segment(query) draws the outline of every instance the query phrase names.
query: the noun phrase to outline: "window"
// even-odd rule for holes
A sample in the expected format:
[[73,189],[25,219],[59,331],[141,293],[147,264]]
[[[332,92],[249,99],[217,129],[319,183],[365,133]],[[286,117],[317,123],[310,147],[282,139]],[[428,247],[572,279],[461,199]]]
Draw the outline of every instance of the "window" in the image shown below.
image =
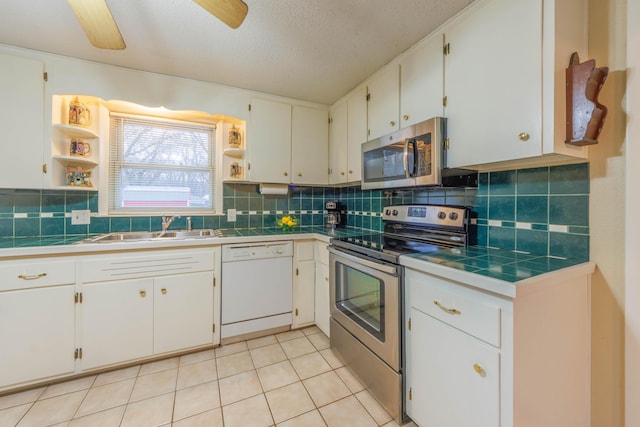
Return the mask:
[[109,214],[146,214],[179,213],[213,213],[215,209],[215,126],[171,120],[111,113],[110,128]]

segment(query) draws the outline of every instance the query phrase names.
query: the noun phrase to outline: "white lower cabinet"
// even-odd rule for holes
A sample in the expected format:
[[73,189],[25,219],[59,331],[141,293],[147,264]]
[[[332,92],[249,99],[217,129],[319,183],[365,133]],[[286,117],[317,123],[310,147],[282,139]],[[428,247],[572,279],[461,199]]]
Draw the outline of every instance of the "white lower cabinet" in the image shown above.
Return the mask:
[[[528,279],[510,285],[498,280],[491,290],[486,277],[456,274],[463,282],[449,280],[449,274],[440,269],[436,275],[414,263],[405,272],[405,397],[407,414],[418,426],[477,427],[560,427],[589,425],[590,310],[589,305],[591,267],[566,269]],[[484,288],[474,286],[477,280]]]
[[112,365],[155,355],[219,343],[219,331],[215,331],[216,319],[219,315],[219,292],[215,288],[218,268],[213,269],[219,259],[219,248],[214,249],[174,250],[107,256],[88,256],[80,261],[81,283],[80,287],[82,318],[81,346],[83,370]]
[[315,324],[321,329],[325,335],[329,336],[330,302],[328,254],[327,244],[316,240],[314,249],[315,259]]
[[293,305],[292,328],[298,328],[314,324],[315,319],[314,312],[314,285],[315,275],[314,252],[314,240],[294,241],[294,254],[293,265],[294,269],[293,282]]

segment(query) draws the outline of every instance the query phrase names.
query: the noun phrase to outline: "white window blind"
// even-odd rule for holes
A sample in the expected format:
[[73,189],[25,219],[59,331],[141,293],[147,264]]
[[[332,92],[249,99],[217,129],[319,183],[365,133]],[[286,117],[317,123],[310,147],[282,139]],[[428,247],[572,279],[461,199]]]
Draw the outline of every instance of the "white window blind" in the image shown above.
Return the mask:
[[115,214],[130,214],[135,213],[158,214],[188,212],[199,213],[210,213],[215,211],[215,125],[209,125],[111,113],[110,131],[109,212]]

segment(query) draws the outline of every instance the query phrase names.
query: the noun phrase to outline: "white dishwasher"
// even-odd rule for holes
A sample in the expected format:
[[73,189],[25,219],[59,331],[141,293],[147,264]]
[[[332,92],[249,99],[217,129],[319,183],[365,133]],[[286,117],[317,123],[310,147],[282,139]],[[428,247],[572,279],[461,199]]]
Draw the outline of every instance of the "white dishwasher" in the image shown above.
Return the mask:
[[222,245],[221,332],[221,338],[225,338],[292,324],[292,265],[293,247],[292,242],[280,242],[238,244]]

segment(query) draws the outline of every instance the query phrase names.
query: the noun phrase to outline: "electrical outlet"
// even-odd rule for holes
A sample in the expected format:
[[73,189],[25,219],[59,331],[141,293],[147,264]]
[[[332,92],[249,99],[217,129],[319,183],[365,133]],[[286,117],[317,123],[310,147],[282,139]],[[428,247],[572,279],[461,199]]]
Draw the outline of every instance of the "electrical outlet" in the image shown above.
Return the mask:
[[90,224],[90,210],[72,210],[71,213],[71,224],[74,225],[86,225]]
[[230,222],[235,222],[236,220],[236,209],[228,209],[227,212],[227,221]]

